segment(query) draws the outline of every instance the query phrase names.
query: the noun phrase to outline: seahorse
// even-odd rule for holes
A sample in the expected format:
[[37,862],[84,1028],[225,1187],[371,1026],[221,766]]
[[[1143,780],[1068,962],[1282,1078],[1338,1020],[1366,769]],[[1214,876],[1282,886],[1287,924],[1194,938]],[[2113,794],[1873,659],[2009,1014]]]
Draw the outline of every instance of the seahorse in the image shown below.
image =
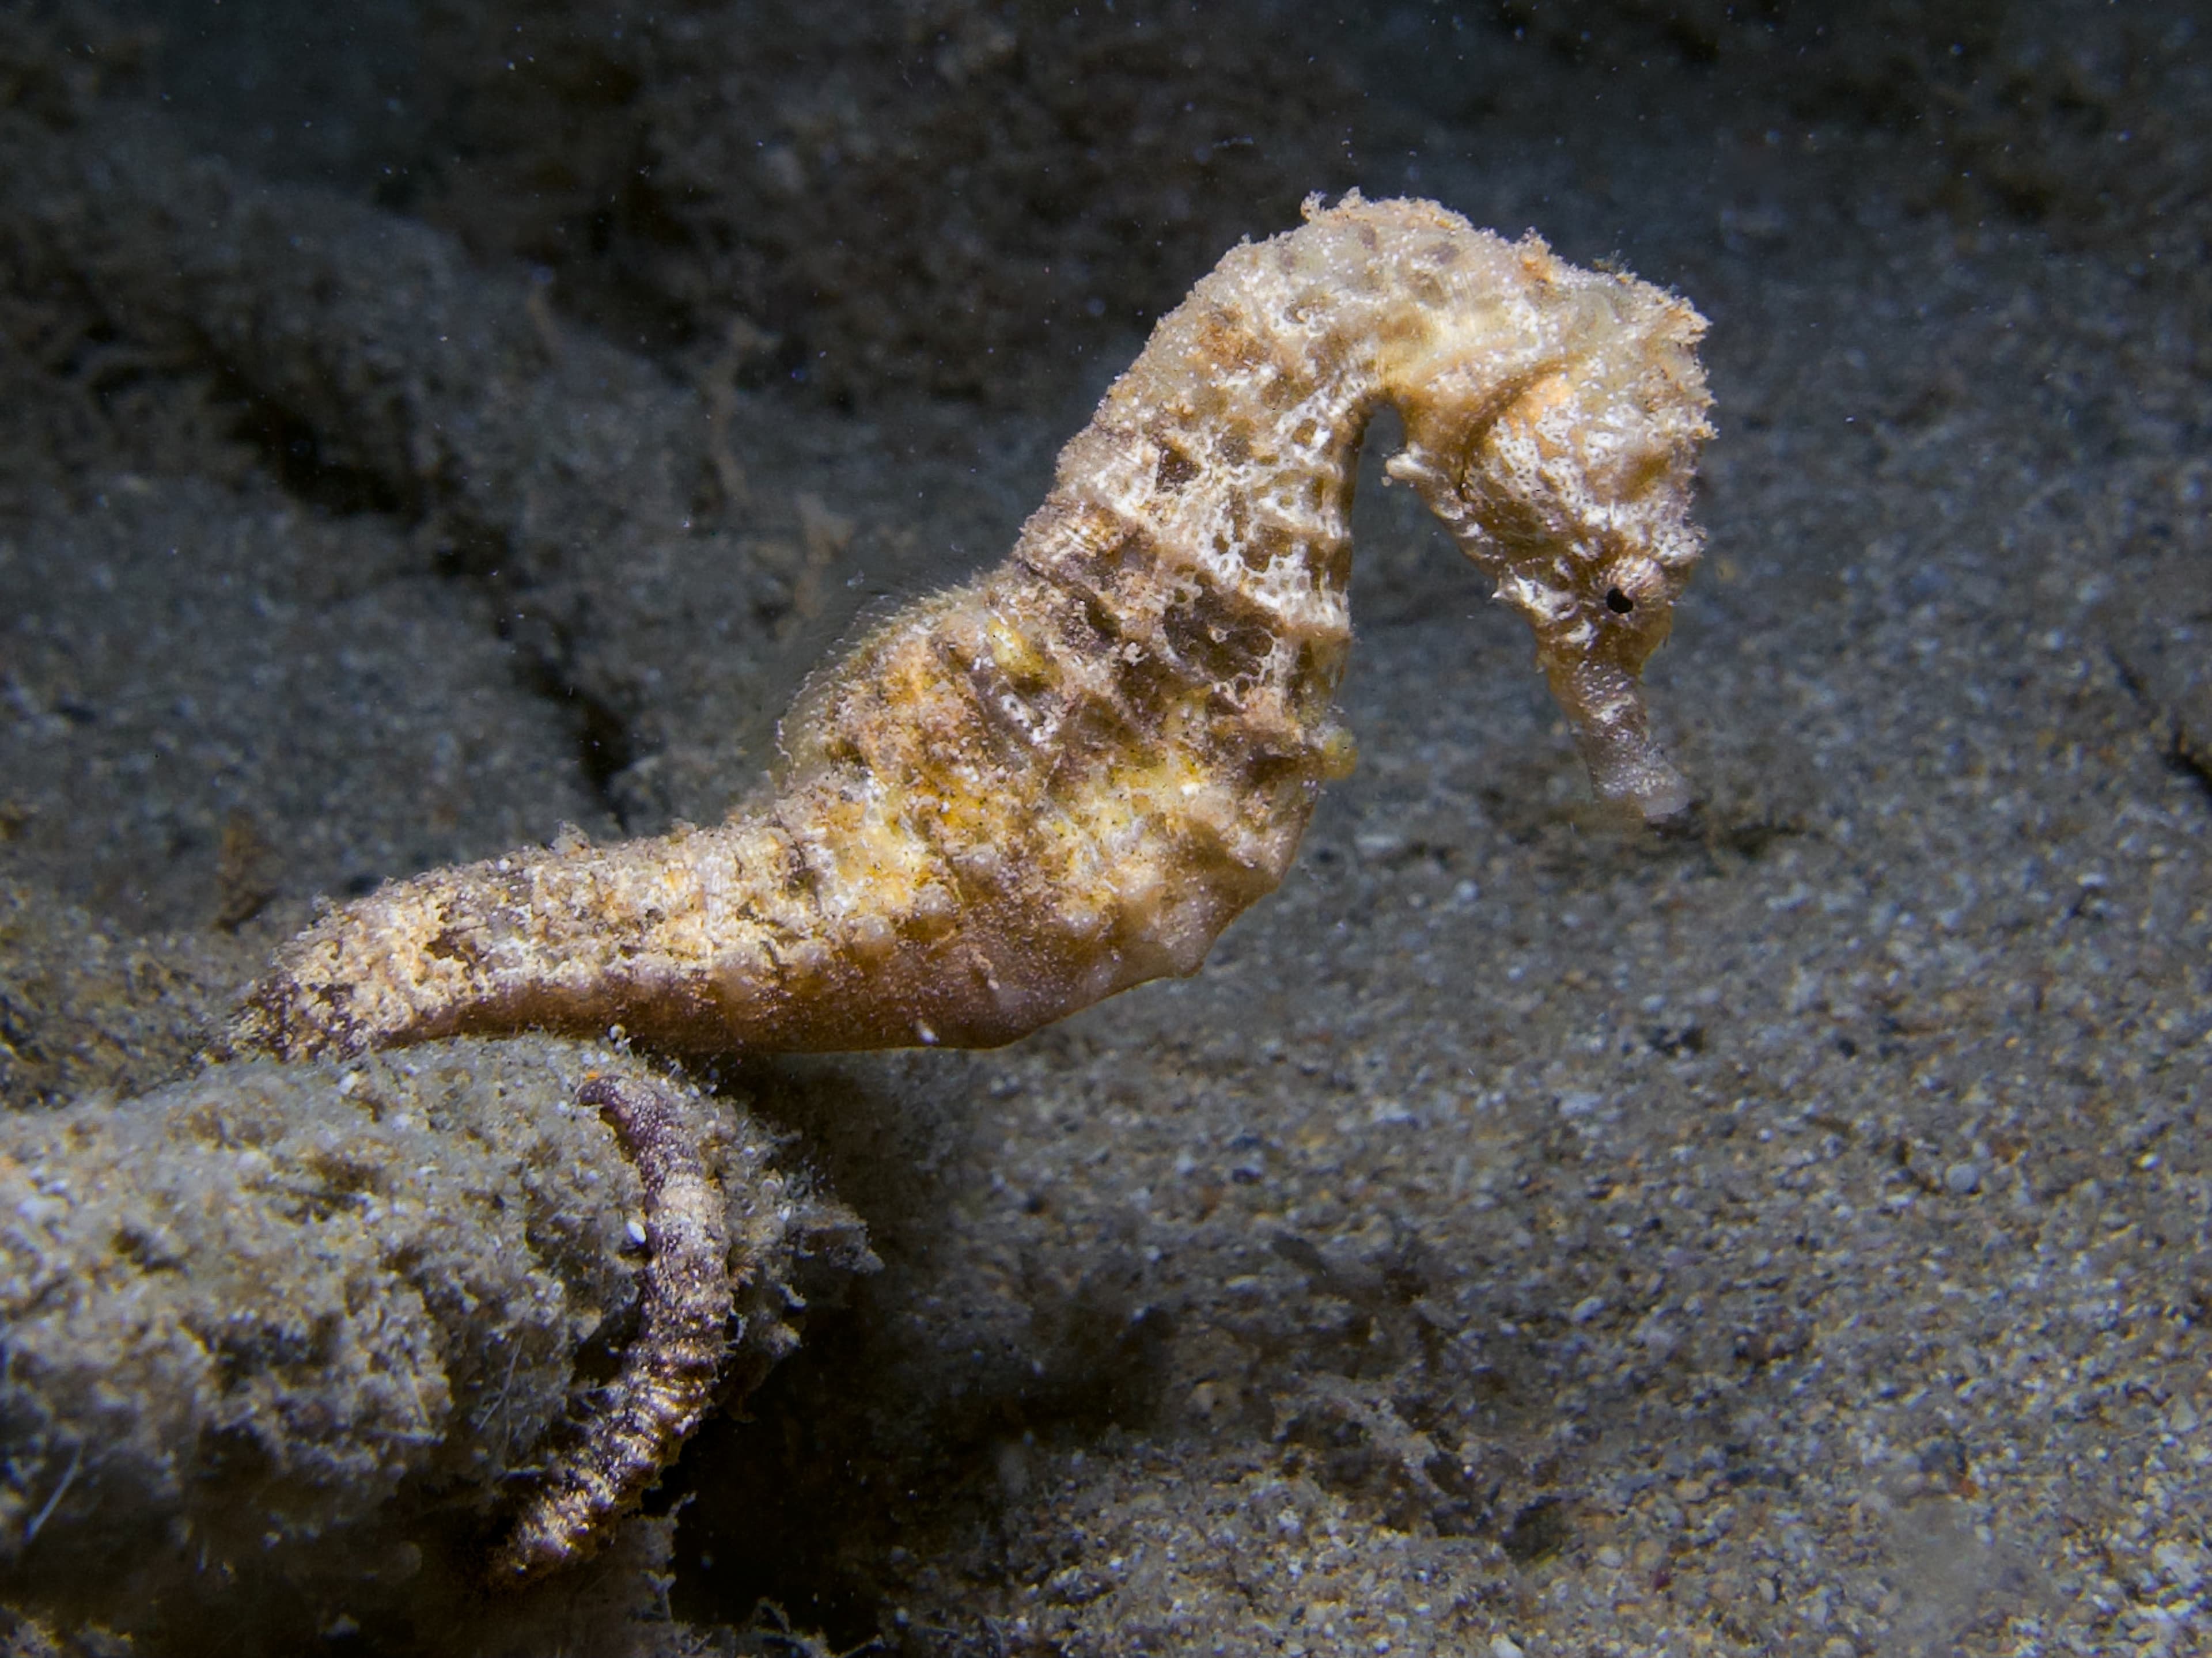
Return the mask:
[[[1380,405],[1397,410],[1406,439],[1386,476],[1412,487],[1534,631],[1536,655],[1601,794],[1662,819],[1685,809],[1690,791],[1653,740],[1638,679],[1702,546],[1689,501],[1710,400],[1695,349],[1706,325],[1686,301],[1626,275],[1575,269],[1532,234],[1511,243],[1430,202],[1352,196],[1331,209],[1310,197],[1300,228],[1233,249],[1170,314],[1060,458],[1054,487],[998,568],[895,614],[806,689],[782,726],[787,763],[770,792],[718,825],[613,845],[558,845],[400,880],[326,915],[285,947],[234,1021],[229,1047],[295,1057],[527,1028],[630,1037],[673,1053],[757,1053],[1004,1043],[1141,981],[1195,971],[1225,924],[1284,878],[1322,786],[1348,773],[1352,745],[1333,710],[1349,649],[1350,514],[1361,439]],[[623,1450],[622,1479],[571,1481],[531,1523],[521,1575],[579,1554],[649,1481],[703,1406],[705,1382],[649,1377],[636,1354],[612,1391],[647,1389],[653,1458]]]

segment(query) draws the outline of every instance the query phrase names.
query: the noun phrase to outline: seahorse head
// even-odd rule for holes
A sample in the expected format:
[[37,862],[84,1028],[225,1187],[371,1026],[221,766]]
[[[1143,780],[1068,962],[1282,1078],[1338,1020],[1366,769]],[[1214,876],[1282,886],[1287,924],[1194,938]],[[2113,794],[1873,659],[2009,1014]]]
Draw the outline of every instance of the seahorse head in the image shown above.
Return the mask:
[[1529,289],[1534,320],[1516,357],[1462,375],[1459,406],[1451,407],[1452,375],[1437,375],[1407,410],[1408,447],[1389,470],[1419,489],[1470,558],[1495,578],[1499,597],[1519,609],[1534,630],[1540,664],[1570,721],[1600,796],[1636,803],[1649,818],[1668,817],[1688,805],[1688,787],[1651,738],[1638,676],[1671,627],[1672,608],[1703,545],[1689,510],[1698,446],[1712,431],[1704,416],[1711,400],[1693,349],[1705,323],[1685,301],[1632,277],[1576,270],[1531,237],[1512,250],[1536,275]]

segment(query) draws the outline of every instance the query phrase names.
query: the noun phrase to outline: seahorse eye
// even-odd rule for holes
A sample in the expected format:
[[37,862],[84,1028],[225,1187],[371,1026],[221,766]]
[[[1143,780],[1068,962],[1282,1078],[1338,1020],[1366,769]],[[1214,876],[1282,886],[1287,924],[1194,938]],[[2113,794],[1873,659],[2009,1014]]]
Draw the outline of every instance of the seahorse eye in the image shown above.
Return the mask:
[[1608,610],[1616,615],[1627,615],[1635,610],[1635,600],[1617,585],[1608,588],[1605,597],[1605,602]]

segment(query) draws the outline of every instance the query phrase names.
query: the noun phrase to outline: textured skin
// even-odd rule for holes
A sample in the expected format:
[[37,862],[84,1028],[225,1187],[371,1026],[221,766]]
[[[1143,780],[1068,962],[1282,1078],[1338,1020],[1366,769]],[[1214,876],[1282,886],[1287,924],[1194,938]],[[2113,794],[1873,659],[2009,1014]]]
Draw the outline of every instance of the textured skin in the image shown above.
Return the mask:
[[1330,714],[1347,648],[1348,517],[1361,435],[1381,403],[1398,408],[1407,439],[1388,473],[1416,489],[1535,629],[1538,656],[1602,793],[1663,817],[1686,805],[1687,789],[1650,740],[1638,679],[1699,549],[1687,501],[1708,400],[1693,348],[1705,324],[1686,303],[1632,278],[1569,267],[1532,236],[1511,245],[1431,203],[1352,198],[1283,236],[1234,249],[1170,316],[1060,458],[1056,486],[998,570],[899,614],[811,688],[786,723],[788,772],[771,800],[717,827],[612,846],[530,851],[402,881],[333,913],[287,946],[233,1025],[233,1048],[296,1056],[529,1027],[630,1035],[676,1050],[781,1051],[1004,1042],[1139,981],[1195,969],[1223,926],[1284,876],[1322,783],[1348,768],[1349,744]]

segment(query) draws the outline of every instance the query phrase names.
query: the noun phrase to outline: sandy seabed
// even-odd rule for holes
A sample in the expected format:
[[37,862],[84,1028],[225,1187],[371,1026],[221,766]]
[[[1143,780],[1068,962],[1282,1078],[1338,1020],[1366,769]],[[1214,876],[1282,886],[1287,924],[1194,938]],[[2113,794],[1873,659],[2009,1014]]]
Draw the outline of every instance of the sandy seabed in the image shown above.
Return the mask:
[[[1369,195],[1411,192],[1680,288],[1708,315],[1716,425],[1701,499],[1711,548],[1650,679],[1662,726],[1699,796],[1689,828],[1646,833],[1597,811],[1512,620],[1368,457],[1346,705],[1362,764],[1326,801],[1285,887],[1232,928],[1197,978],[1142,988],[1000,1053],[756,1062],[696,1081],[776,1129],[774,1156],[860,1217],[882,1270],[825,1281],[797,1354],[696,1442],[656,1498],[650,1537],[504,1635],[422,1621],[449,1574],[212,1575],[182,1540],[156,1606],[107,1563],[13,1651],[200,1650],[244,1628],[268,1650],[793,1650],[804,1637],[905,1654],[2011,1654],[2212,1650],[2212,602],[2199,46],[2181,9],[2141,24],[2160,69],[2079,76],[2118,113],[2048,150],[2051,195],[2033,212],[1956,175],[1921,125],[1718,58],[1568,53],[1539,26],[1404,24],[1347,61],[1376,140],[1343,162]],[[547,280],[346,183],[301,182],[248,132],[223,149],[219,101],[163,115],[134,80],[98,96],[20,73],[8,112],[9,385],[0,471],[0,1089],[25,1122],[178,1088],[211,1023],[316,896],[580,827],[600,835],[715,816],[772,757],[775,710],[854,616],[1000,556],[1094,392],[1140,337],[1113,314],[1058,359],[1059,399],[968,403],[854,373],[837,401],[745,342],[684,349],[546,302]],[[0,1371],[0,1596],[36,1612],[121,1494],[40,1435],[35,1377]],[[621,1301],[614,1210],[544,1271]],[[2069,11],[2011,11],[2007,35],[2063,55]],[[2112,185],[2100,146],[2167,144]]]

